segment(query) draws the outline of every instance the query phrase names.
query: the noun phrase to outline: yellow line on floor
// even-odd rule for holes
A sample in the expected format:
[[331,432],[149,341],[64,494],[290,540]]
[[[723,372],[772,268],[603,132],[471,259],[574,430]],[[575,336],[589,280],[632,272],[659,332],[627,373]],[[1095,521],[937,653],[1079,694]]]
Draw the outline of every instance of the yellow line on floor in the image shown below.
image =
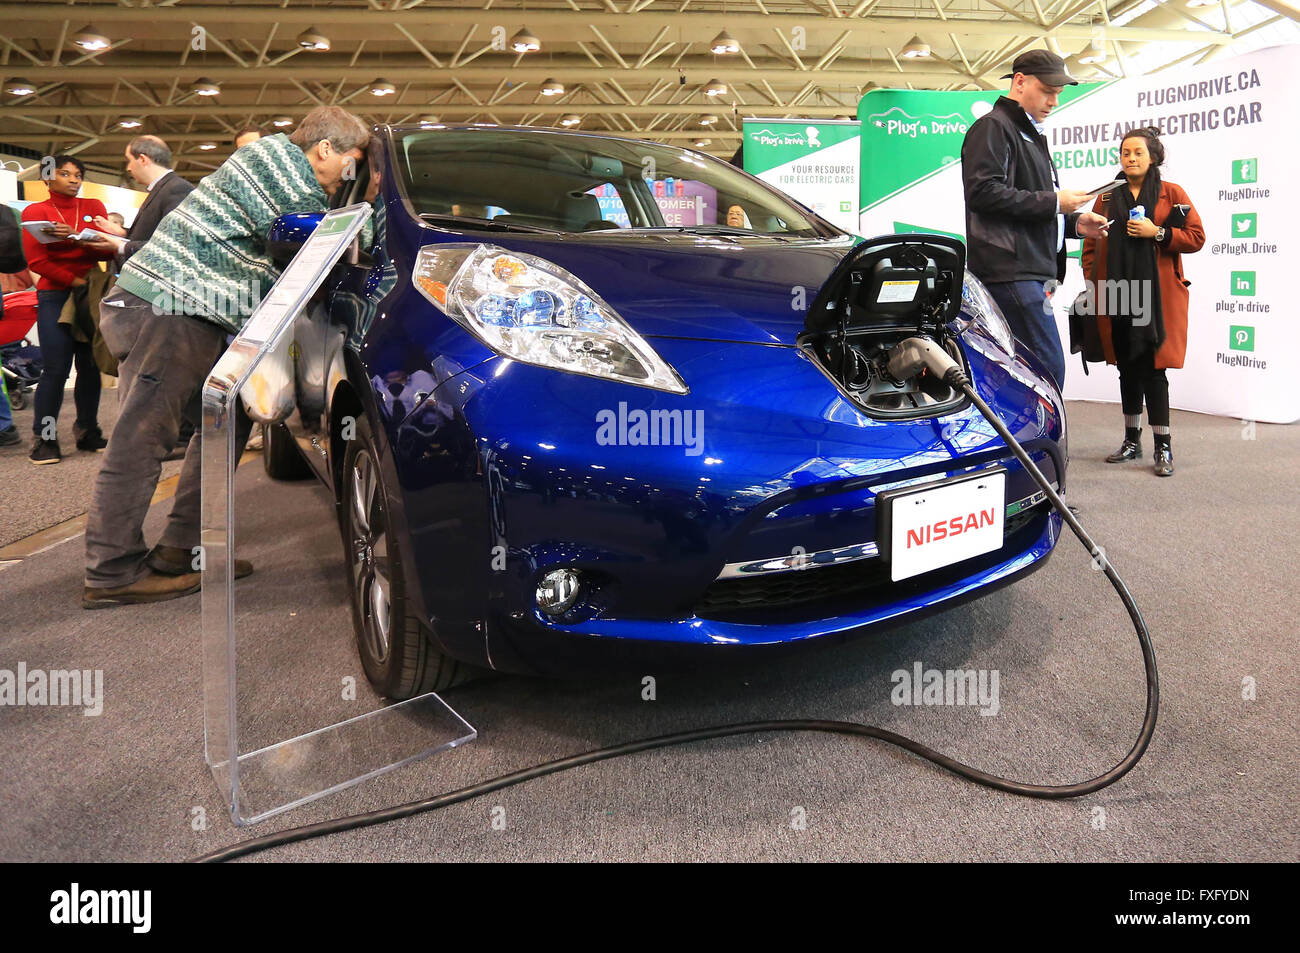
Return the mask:
[[[37,555],[83,534],[89,514],[83,513],[0,548],[0,563],[10,563]],[[159,481],[151,500],[151,505],[174,496],[179,477],[179,473]],[[256,452],[245,451],[239,462],[240,466],[259,456]]]

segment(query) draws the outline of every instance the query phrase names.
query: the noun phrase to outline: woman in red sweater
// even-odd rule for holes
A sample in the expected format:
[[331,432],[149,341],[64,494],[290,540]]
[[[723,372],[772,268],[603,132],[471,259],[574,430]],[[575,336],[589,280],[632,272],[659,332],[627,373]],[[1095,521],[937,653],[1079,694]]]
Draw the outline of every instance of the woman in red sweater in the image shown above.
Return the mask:
[[97,418],[101,389],[100,374],[89,342],[78,342],[58,319],[73,289],[86,284],[85,275],[101,260],[111,259],[113,251],[86,247],[85,243],[65,239],[90,225],[94,217],[107,215],[100,200],[78,198],[86,166],[73,156],[55,156],[53,174],[47,181],[50,199],[27,206],[22,215],[23,222],[46,221],[55,223],[46,231],[64,240],[44,244],[24,229],[23,242],[29,270],[37,275],[37,325],[43,365],[34,400],[34,443],[30,458],[34,464],[54,464],[62,460],[57,435],[57,422],[67,379],[75,360],[77,374],[74,391],[76,410],[74,437],[78,449],[96,453],[106,446]]

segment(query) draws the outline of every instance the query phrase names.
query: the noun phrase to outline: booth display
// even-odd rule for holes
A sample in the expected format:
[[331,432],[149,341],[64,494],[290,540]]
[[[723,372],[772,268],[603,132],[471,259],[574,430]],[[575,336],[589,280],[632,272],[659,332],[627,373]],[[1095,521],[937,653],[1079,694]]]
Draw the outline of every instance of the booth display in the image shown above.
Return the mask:
[[[1199,253],[1182,256],[1182,268],[1190,284],[1189,333],[1185,368],[1169,376],[1172,407],[1265,422],[1288,423],[1300,419],[1300,326],[1288,319],[1290,291],[1286,272],[1294,256],[1288,212],[1300,198],[1296,178],[1288,170],[1300,144],[1291,96],[1300,84],[1300,46],[1285,46],[1129,79],[1066,88],[1044,128],[1063,188],[1090,190],[1118,174],[1118,149],[1125,130],[1151,124],[1161,129],[1169,157],[1162,172],[1187,190],[1205,225],[1208,241]],[[987,111],[1000,92],[872,90],[861,101],[864,170],[859,232],[864,235],[917,230],[964,236],[964,205],[959,151],[967,127]],[[1065,398],[1117,401],[1118,379],[1114,367],[1093,364],[1084,376],[1077,358],[1068,356]],[[1066,308],[1084,288],[1076,241],[1068,241],[1072,256],[1066,280],[1052,299],[1062,340],[1068,340]]]

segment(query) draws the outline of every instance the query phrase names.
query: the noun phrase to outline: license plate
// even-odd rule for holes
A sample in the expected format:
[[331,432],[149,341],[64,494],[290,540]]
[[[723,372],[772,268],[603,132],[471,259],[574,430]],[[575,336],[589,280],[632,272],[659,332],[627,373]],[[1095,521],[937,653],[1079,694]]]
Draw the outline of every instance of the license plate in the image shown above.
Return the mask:
[[891,580],[897,581],[1000,549],[1003,544],[1005,507],[1005,470],[997,469],[973,475],[885,494],[883,536],[888,538]]

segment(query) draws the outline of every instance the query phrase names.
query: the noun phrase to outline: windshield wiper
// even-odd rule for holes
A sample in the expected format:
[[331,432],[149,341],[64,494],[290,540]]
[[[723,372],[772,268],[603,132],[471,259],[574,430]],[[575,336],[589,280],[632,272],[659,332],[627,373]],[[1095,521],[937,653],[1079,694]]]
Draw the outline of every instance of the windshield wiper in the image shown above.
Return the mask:
[[716,235],[746,237],[760,237],[784,242],[793,237],[801,237],[798,233],[780,232],[760,232],[749,229],[721,224],[702,224],[690,226],[665,226],[630,229],[620,229],[624,233],[647,233],[651,234],[669,232],[699,235]]
[[418,217],[422,220],[440,224],[461,225],[469,227],[490,229],[504,231],[516,231],[551,234],[564,234],[560,230],[556,229],[511,222],[502,222],[491,219],[472,216],[459,216],[447,214],[431,213],[420,213]]

